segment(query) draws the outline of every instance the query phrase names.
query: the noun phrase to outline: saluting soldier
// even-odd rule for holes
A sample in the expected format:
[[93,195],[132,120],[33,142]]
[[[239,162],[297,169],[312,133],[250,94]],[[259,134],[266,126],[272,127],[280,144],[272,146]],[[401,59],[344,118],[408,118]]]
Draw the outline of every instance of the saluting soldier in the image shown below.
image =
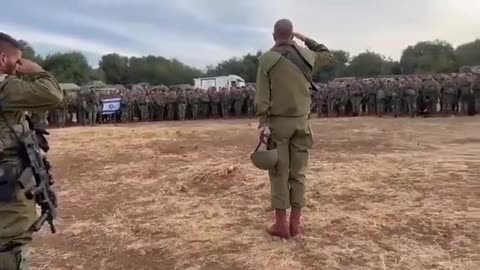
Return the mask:
[[[275,211],[275,224],[267,230],[269,234],[283,238],[299,235],[302,230],[301,221],[301,211],[305,204],[305,191],[306,171],[308,163],[308,150],[312,147],[313,141],[309,120],[311,97],[310,91],[312,80],[312,74],[320,68],[332,62],[333,56],[326,47],[300,34],[294,33],[292,23],[284,19],[277,22],[274,27],[274,34],[275,46],[259,58],[259,62],[255,103],[260,121],[259,130],[261,136],[269,136],[278,151],[278,163],[269,170],[271,185],[271,200],[272,206]],[[304,42],[309,49],[298,46],[293,40],[294,36]],[[287,211],[291,208],[290,222],[287,219]]]
[[0,166],[2,173],[0,177],[0,270],[24,270],[29,269],[28,245],[32,242],[32,226],[37,218],[35,201],[27,198],[25,189],[19,183],[20,174],[27,168],[18,153],[19,144],[18,140],[31,132],[26,117],[25,111],[35,109],[48,110],[59,105],[63,98],[63,92],[55,78],[35,63],[22,58],[22,45],[7,34],[0,33],[0,98],[2,114],[0,118]]

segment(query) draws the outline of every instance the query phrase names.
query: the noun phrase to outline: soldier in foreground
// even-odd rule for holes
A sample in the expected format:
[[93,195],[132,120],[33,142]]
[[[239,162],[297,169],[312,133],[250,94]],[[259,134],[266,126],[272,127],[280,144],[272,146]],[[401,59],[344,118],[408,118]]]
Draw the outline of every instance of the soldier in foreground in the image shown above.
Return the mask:
[[[2,78],[0,85],[0,100],[1,104],[0,121],[0,145],[1,157],[0,168],[2,172],[0,179],[0,269],[9,270],[28,269],[28,251],[26,247],[32,240],[32,235],[45,220],[39,224],[37,217],[35,204],[37,200],[30,197],[33,187],[38,192],[38,186],[29,186],[33,179],[37,180],[39,166],[33,166],[30,158],[32,152],[25,152],[27,139],[32,138],[32,131],[26,118],[25,111],[34,109],[45,110],[57,107],[63,99],[63,92],[55,79],[38,65],[28,60],[22,58],[21,44],[6,34],[0,32],[0,74]],[[24,174],[34,168],[35,174]],[[40,164],[45,165],[42,160],[35,160]],[[46,170],[42,170],[42,176],[45,176]],[[48,150],[48,144],[46,148],[42,147],[43,151]],[[25,153],[29,153],[26,158]],[[42,205],[42,215],[44,209]],[[44,199],[48,200],[50,196]]]
[[[260,58],[257,79],[257,90],[255,98],[255,103],[259,120],[259,130],[260,138],[271,141],[270,147],[275,148],[278,155],[278,160],[266,167],[258,166],[269,170],[271,185],[271,199],[272,207],[275,211],[275,224],[267,230],[270,235],[286,238],[294,237],[302,233],[301,216],[301,211],[305,204],[305,175],[308,163],[308,150],[312,147],[313,139],[309,121],[311,98],[312,74],[321,67],[331,63],[333,56],[326,47],[300,34],[293,32],[293,24],[288,20],[282,19],[275,24],[273,36],[276,43],[274,47]],[[299,46],[293,41],[294,36],[305,44],[310,50]],[[290,223],[287,219],[287,211],[291,208]],[[252,162],[257,163],[256,157],[255,152],[252,156]]]

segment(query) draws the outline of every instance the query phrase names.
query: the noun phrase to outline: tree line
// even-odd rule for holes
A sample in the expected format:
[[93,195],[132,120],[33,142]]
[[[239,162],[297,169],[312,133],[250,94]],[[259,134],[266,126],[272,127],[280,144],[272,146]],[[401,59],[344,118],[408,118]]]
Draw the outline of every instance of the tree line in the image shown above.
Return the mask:
[[[145,82],[156,85],[193,84],[193,78],[204,76],[219,76],[233,74],[239,75],[248,82],[254,82],[256,77],[258,58],[262,52],[232,58],[221,62],[214,66],[207,66],[205,71],[187,65],[176,59],[168,59],[161,56],[129,57],[116,54],[108,54],[101,57],[97,68],[92,68],[83,53],[75,51],[49,55],[44,58],[37,54],[32,47],[27,47],[24,51],[25,57],[39,63],[48,71],[54,74],[60,82],[71,82],[81,85],[96,80],[100,80],[110,84],[131,84]],[[336,60],[331,66],[326,67],[314,76],[315,81],[328,81],[337,77],[372,77],[381,75],[423,73],[446,73],[455,72],[462,66],[480,65],[480,39],[454,47],[448,42],[439,40],[419,42],[404,49],[399,61],[395,61],[380,54],[372,51],[366,51],[352,57],[346,50],[332,50]]]

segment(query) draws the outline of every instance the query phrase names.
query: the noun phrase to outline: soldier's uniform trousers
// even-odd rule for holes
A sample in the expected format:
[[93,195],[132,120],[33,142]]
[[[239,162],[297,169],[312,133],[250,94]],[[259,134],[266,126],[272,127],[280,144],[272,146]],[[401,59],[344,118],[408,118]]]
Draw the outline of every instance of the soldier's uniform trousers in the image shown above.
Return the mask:
[[308,166],[309,152],[313,144],[313,138],[309,122],[308,116],[303,116],[299,117],[270,117],[269,124],[272,134],[272,140],[278,149],[279,159],[278,163],[275,169],[269,171],[269,175],[271,184],[271,201],[273,209],[287,209],[291,207],[300,208],[305,205],[305,191],[306,171]]

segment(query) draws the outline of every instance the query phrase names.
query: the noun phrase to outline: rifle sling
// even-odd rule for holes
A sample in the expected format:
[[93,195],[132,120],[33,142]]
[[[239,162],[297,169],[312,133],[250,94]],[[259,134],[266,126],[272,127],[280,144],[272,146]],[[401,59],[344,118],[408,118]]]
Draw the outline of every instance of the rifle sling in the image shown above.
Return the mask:
[[[279,46],[272,48],[272,52],[273,51],[280,53],[283,57],[289,61],[298,68],[298,69],[304,76],[311,86],[313,91],[319,91],[318,87],[314,84],[312,76],[313,67],[310,64],[303,56],[295,45],[289,44],[284,44]],[[294,55],[290,49],[291,48],[295,51]]]

